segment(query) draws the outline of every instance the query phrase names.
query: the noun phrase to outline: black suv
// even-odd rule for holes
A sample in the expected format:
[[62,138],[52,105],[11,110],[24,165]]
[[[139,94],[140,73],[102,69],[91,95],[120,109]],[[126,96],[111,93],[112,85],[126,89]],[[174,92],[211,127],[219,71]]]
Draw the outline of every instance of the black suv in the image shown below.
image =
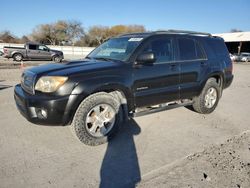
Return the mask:
[[233,79],[232,70],[232,63],[227,49],[222,38],[214,37],[210,34],[197,32],[187,31],[168,30],[155,32],[127,34],[109,39],[94,50],[83,60],[70,62],[63,64],[51,64],[35,67],[24,71],[22,75],[21,84],[16,85],[14,97],[18,108],[22,115],[32,122],[37,124],[58,125],[71,124],[78,138],[84,143],[90,145],[96,145],[104,143],[116,133],[122,122],[130,117],[143,115],[179,106],[190,106],[196,111],[203,114],[211,113],[216,107],[224,89],[230,85]]

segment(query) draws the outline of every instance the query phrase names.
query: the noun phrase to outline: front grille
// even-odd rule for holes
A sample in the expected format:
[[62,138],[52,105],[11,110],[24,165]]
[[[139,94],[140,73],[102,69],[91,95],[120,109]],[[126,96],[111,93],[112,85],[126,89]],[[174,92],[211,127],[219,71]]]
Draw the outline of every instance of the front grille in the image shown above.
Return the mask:
[[31,94],[34,94],[34,90],[35,74],[33,72],[29,71],[24,71],[21,77],[21,85],[23,89],[27,92]]

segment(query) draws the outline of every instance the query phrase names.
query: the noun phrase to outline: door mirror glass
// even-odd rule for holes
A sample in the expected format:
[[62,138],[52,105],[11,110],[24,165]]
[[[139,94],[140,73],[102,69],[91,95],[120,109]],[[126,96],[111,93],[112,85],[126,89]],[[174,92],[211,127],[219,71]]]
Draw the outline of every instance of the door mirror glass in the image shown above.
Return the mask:
[[153,52],[145,52],[141,54],[137,57],[137,58],[136,60],[138,64],[150,63],[154,63],[156,59],[155,60],[155,56]]

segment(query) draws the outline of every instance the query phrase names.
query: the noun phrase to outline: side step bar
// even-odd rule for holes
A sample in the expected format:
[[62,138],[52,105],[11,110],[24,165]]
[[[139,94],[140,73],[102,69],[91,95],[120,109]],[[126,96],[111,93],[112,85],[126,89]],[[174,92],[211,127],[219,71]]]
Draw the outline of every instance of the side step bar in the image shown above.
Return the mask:
[[187,101],[189,102],[174,103],[166,104],[162,104],[158,106],[160,107],[149,107],[144,109],[146,110],[143,110],[136,112],[130,114],[131,117],[138,117],[151,114],[154,113],[160,112],[163,111],[172,109],[185,106],[191,105],[194,103],[191,101]]

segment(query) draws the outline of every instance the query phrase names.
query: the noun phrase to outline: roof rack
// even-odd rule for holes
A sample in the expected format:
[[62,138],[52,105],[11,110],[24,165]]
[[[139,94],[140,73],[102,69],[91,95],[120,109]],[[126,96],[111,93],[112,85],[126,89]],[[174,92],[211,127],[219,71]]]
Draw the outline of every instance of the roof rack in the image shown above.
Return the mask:
[[163,31],[159,30],[161,31],[156,31],[156,33],[162,32],[175,33],[180,34],[184,34],[199,35],[204,35],[212,37],[213,36],[209,33],[203,32],[190,31],[184,30],[175,30],[169,29],[171,30],[161,30]]

